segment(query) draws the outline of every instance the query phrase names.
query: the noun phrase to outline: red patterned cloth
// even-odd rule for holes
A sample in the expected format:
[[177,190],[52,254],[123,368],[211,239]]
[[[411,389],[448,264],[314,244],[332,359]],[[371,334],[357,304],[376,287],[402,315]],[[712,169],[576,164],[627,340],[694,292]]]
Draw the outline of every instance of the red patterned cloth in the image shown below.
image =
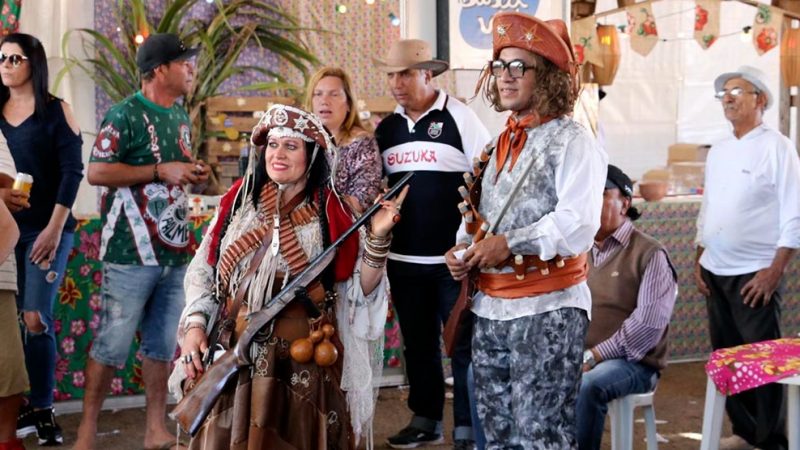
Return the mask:
[[785,378],[800,375],[800,338],[783,338],[716,350],[711,355],[705,367],[707,374],[713,381],[720,392],[725,395],[731,395],[778,381]]

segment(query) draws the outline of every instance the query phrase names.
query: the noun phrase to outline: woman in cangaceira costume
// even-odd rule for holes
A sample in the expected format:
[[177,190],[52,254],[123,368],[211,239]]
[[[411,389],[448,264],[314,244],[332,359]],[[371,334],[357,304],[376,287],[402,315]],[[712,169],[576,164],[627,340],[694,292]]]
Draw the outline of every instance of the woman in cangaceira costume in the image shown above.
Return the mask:
[[[383,205],[371,219],[370,231],[362,229],[343,243],[330,267],[307,287],[308,296],[323,313],[319,320],[310,320],[303,302],[295,298],[259,334],[249,349],[252,366],[239,372],[237,381],[228,385],[189,447],[195,449],[351,449],[363,435],[371,447],[371,424],[381,367],[388,284],[383,266],[388,252],[391,228],[398,219],[400,206],[405,196],[405,190],[393,201],[381,200]],[[264,308],[287,281],[286,273],[293,277],[354,222],[351,214],[331,185],[332,176],[324,152],[336,152],[331,137],[316,116],[291,106],[277,105],[268,110],[253,131],[252,142],[257,147],[243,181],[234,185],[223,198],[217,213],[186,274],[186,303],[180,326],[181,355],[169,385],[174,394],[180,394],[180,381],[191,383],[203,366],[200,361],[213,320],[228,317],[235,321],[232,343],[243,332],[246,314]],[[334,346],[340,355],[334,360],[325,358],[331,351]],[[236,312],[236,296],[241,288],[241,308]],[[255,265],[253,276],[246,274]]]

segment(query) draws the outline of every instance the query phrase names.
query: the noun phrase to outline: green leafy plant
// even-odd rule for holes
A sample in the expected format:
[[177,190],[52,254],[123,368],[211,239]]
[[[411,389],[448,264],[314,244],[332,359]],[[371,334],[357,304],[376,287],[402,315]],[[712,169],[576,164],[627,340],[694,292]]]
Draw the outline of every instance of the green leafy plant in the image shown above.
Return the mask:
[[[146,36],[152,33],[174,33],[180,36],[187,46],[202,48],[196,59],[195,81],[192,90],[183,100],[192,121],[193,150],[195,154],[204,157],[201,146],[206,137],[204,104],[210,97],[229,94],[221,89],[222,84],[232,77],[249,73],[263,74],[271,81],[259,82],[240,87],[238,91],[268,91],[275,94],[291,95],[301,91],[302,87],[290,83],[280,74],[266,67],[238,64],[239,57],[247,46],[257,46],[267,49],[299,70],[306,79],[310,68],[319,62],[299,37],[299,32],[308,30],[301,27],[297,19],[273,3],[263,0],[215,0],[216,12],[210,19],[202,20],[187,17],[188,12],[202,0],[167,0],[159,23],[149,23],[148,0],[117,0],[115,14],[123,44],[121,48],[109,37],[95,30],[86,28],[67,31],[62,39],[63,54],[67,55],[64,68],[58,73],[55,83],[56,88],[65,74],[73,70],[81,70],[87,73],[113,102],[118,102],[137,91],[140,86],[139,75],[135,61],[137,45],[135,39],[137,35]],[[69,43],[75,33],[80,35],[84,55],[78,57],[68,54]]]

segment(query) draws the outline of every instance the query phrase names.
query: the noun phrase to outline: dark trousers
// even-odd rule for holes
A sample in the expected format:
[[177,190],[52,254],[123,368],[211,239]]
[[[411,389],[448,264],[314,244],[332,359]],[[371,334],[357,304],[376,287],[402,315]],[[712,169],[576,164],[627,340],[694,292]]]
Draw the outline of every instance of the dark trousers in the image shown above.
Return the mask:
[[[777,339],[781,337],[780,326],[780,309],[781,297],[780,292],[776,291],[767,305],[753,308],[744,304],[740,291],[748,281],[754,277],[755,273],[733,276],[720,276],[703,269],[702,276],[711,293],[707,301],[711,342],[714,349],[725,348],[767,340]],[[728,397],[726,403],[726,409],[732,424],[733,432],[757,447],[765,449],[777,449],[786,448],[787,442],[785,431],[785,411],[783,407],[783,386],[779,384],[770,384]]]
[[[442,364],[441,333],[460,291],[460,282],[454,281],[445,264],[415,264],[389,260],[387,266],[393,303],[397,312],[405,349],[406,371],[410,387],[409,392],[408,406],[416,416],[438,422],[442,420],[443,415],[445,388]],[[460,338],[451,361],[454,380],[454,422],[457,435],[460,427],[471,427],[471,423],[466,380],[467,371],[471,356],[471,333],[465,333]]]

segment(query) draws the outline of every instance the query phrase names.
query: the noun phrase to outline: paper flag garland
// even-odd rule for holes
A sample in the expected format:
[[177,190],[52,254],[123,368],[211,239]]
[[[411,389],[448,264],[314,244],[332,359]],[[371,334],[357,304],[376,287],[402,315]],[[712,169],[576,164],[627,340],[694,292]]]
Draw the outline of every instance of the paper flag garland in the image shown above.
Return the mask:
[[636,52],[644,56],[648,55],[659,40],[655,19],[652,12],[652,5],[648,2],[632,5],[626,9],[628,20],[628,26],[627,31],[631,39],[631,48]]
[[716,40],[719,36],[720,24],[720,4],[719,0],[696,0],[695,16],[694,35],[695,39],[704,51],[709,48]]
[[754,21],[752,34],[753,36],[753,43],[759,55],[762,55],[779,44],[779,33],[783,18],[783,12],[772,8],[768,5],[759,5]]

